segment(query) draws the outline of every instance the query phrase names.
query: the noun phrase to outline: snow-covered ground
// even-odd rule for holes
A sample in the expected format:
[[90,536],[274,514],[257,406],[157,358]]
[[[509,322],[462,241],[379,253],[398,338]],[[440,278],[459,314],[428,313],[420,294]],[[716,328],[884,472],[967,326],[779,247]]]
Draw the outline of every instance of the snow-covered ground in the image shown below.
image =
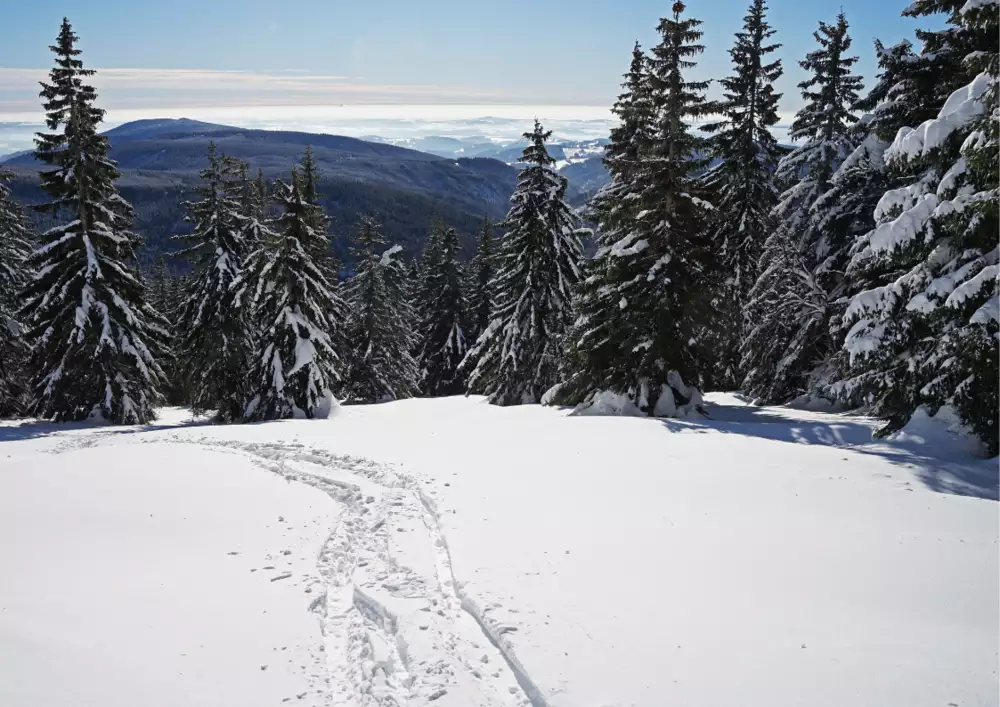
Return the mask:
[[998,519],[997,460],[975,460],[965,441],[922,419],[890,442],[871,442],[871,421],[853,416],[746,406],[734,396],[715,395],[706,422],[570,416],[567,411],[529,406],[500,409],[476,399],[417,400],[341,409],[332,419],[221,427],[191,422],[181,410],[168,410],[154,427],[118,428],[6,423],[0,430],[0,702],[8,707],[164,705],[325,705],[603,707],[690,705],[971,707],[998,705]]

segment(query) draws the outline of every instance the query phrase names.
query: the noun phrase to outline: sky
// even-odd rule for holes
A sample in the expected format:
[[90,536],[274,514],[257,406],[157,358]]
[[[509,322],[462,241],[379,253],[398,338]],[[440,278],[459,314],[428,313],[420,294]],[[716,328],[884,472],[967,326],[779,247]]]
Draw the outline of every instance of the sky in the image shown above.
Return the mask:
[[[670,10],[671,0],[281,0],[171,0],[165,3],[128,0],[2,0],[4,22],[0,26],[0,123],[41,119],[37,85],[53,62],[49,50],[65,13],[75,27],[86,66],[99,70],[94,82],[112,123],[140,117],[236,117],[229,122],[264,116],[276,127],[301,127],[302,106],[335,114],[342,104],[356,118],[393,113],[398,121],[421,111],[444,115],[464,105],[466,114],[571,114],[607,118],[636,39],[647,48],[657,42],[656,23]],[[914,27],[928,25],[898,15],[906,3],[894,0],[771,0],[769,14],[787,71],[779,83],[783,119],[789,120],[801,103],[795,84],[805,76],[796,62],[815,46],[811,35],[819,19],[832,22],[841,6],[847,15],[859,60],[858,71],[870,81],[875,71],[871,40],[878,37],[889,44],[912,35]],[[744,17],[749,0],[691,0],[687,14],[702,19],[706,49],[692,75],[697,78],[719,78],[729,73],[729,46]]]

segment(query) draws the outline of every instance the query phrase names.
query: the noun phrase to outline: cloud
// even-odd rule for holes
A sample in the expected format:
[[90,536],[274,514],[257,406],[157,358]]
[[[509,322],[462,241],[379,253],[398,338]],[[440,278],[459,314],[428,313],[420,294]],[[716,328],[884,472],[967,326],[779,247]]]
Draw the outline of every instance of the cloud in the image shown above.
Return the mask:
[[[192,69],[99,68],[92,80],[99,93],[101,106],[108,109],[219,106],[297,105],[306,104],[324,105],[351,104],[467,102],[505,101],[509,98],[486,89],[461,86],[370,83],[347,76],[317,75],[300,72],[259,72]],[[0,114],[39,112],[38,83],[46,79],[47,69],[0,68]]]

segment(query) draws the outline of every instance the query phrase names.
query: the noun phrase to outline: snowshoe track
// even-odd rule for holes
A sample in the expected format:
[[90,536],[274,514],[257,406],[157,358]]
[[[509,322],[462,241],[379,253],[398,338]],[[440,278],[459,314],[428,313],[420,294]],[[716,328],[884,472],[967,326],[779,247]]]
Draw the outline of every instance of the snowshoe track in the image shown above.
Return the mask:
[[[464,594],[453,577],[450,554],[432,501],[421,492],[416,481],[388,467],[365,460],[293,444],[226,442],[202,438],[170,442],[187,442],[247,455],[257,464],[288,479],[319,488],[344,507],[343,515],[322,547],[317,562],[324,588],[309,607],[320,619],[327,668],[326,691],[330,704],[358,707],[550,707],[515,655],[513,647],[481,611],[476,600]],[[422,563],[428,568],[421,573],[409,565]]]

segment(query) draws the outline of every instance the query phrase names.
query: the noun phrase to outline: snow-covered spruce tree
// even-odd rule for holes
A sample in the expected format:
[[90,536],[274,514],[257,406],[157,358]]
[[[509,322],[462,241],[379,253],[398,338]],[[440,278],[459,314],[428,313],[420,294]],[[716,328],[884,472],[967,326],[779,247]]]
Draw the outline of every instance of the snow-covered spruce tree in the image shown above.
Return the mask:
[[17,316],[18,296],[30,277],[27,261],[34,237],[26,218],[4,183],[10,178],[9,173],[0,170],[0,418],[23,414],[28,401],[28,372],[25,366],[27,350],[22,338],[22,328]]
[[[465,285],[467,308],[467,331],[466,342],[468,346],[474,344],[489,325],[494,313],[494,299],[493,286],[495,282],[497,254],[494,233],[495,226],[488,216],[484,216],[483,224],[478,234],[475,254],[466,269]],[[471,358],[463,364],[464,370],[472,371],[479,361]]]
[[245,215],[252,217],[261,223],[265,223],[268,218],[268,208],[270,201],[270,191],[264,176],[262,169],[258,168],[257,176],[252,180],[243,200]]
[[875,84],[865,97],[855,103],[855,109],[863,113],[855,127],[856,148],[841,164],[830,180],[830,188],[816,200],[809,211],[807,227],[814,237],[816,261],[814,276],[819,287],[826,293],[831,346],[824,360],[811,375],[810,386],[816,394],[856,407],[862,401],[843,398],[838,393],[838,382],[845,374],[847,356],[841,347],[846,334],[843,324],[843,313],[850,298],[870,285],[861,278],[847,276],[845,271],[860,237],[875,227],[873,214],[880,197],[901,175],[889,176],[883,155],[901,126],[918,123],[934,115],[932,88],[915,69],[917,65],[911,43],[905,40],[888,49],[875,39],[875,50],[880,70]]
[[57,42],[52,48],[57,60],[42,91],[48,131],[37,135],[35,157],[53,168],[42,172],[42,187],[53,200],[40,208],[69,220],[40,235],[40,246],[28,260],[37,274],[24,290],[22,314],[28,327],[26,337],[32,348],[31,366],[35,373],[32,412],[40,417],[63,421],[99,417],[118,424],[144,423],[153,419],[163,375],[157,359],[163,352],[163,318],[144,301],[144,289],[135,272],[135,254],[140,238],[130,230],[132,210],[114,186],[119,174],[108,155],[108,140],[96,132],[105,112],[95,107],[96,92],[84,81],[95,72],[83,68],[70,23],[64,19]]
[[[704,167],[703,140],[695,135],[687,122],[704,115],[709,110],[703,95],[708,83],[685,81],[684,72],[695,65],[691,58],[701,52],[699,20],[682,17],[684,4],[675,2],[672,15],[658,24],[662,40],[653,50],[645,80],[636,54],[618,110],[623,126],[614,139],[621,148],[609,152],[613,178],[609,191],[600,195],[595,204],[600,226],[598,254],[589,269],[572,338],[569,366],[572,375],[556,396],[556,401],[603,408],[609,393],[616,409],[625,407],[658,416],[685,415],[700,404],[701,392],[687,385],[702,378],[704,353],[697,335],[705,330],[711,293],[705,282],[712,275],[706,227],[713,208],[704,198],[696,176]],[[634,113],[628,113],[630,95]]]
[[475,254],[470,263],[467,289],[469,341],[474,342],[490,323],[493,312],[493,298],[492,285],[495,274],[495,252],[494,226],[489,217],[485,216],[477,240]]
[[420,387],[422,394],[431,397],[454,395],[465,392],[465,375],[458,370],[467,349],[463,328],[466,316],[465,298],[463,292],[463,274],[458,260],[459,240],[456,230],[447,226],[440,235],[438,252],[423,274],[425,282],[425,290],[430,296],[426,302],[419,330],[421,335],[420,353],[417,359],[421,374]]
[[[161,254],[148,269],[144,269],[143,276],[147,300],[152,308],[163,315],[170,345],[173,353],[178,340],[178,327],[179,313],[185,301],[189,277],[171,269],[168,263],[169,255]],[[160,389],[168,405],[189,405],[191,398],[186,380],[180,369],[180,363],[174,354],[160,361],[164,375],[164,381]]]
[[713,108],[722,119],[702,127],[712,135],[707,145],[710,156],[721,162],[704,176],[703,183],[712,193],[717,207],[711,233],[722,276],[714,301],[712,329],[716,348],[716,369],[712,377],[715,387],[734,388],[742,382],[739,351],[743,333],[742,308],[757,277],[757,269],[764,242],[773,229],[772,211],[779,197],[773,181],[773,173],[783,152],[770,130],[780,121],[777,110],[781,95],[775,91],[774,84],[783,73],[780,60],[766,60],[781,45],[769,42],[775,31],[767,21],[765,0],[753,0],[734,45],[729,51],[733,66],[733,75],[720,80],[725,95]]
[[429,274],[438,271],[442,252],[443,235],[448,226],[438,217],[434,217],[431,222],[426,239],[418,259],[414,261],[416,267],[414,271],[407,270],[407,288],[414,294],[411,301],[414,317],[414,326],[418,331],[413,352],[415,358],[419,360],[422,341],[420,327],[428,310],[433,307],[434,291],[435,283],[429,278]]
[[248,421],[290,418],[326,418],[335,404],[331,388],[340,377],[341,357],[334,347],[332,333],[342,323],[344,306],[311,256],[320,249],[315,241],[325,241],[326,236],[314,228],[316,207],[305,200],[298,171],[293,168],[290,184],[276,181],[274,199],[283,211],[273,224],[274,237],[265,237],[259,248],[248,256],[239,279],[234,283],[235,305],[256,316],[260,329],[249,379],[255,390],[242,416]]
[[412,331],[413,314],[407,295],[407,273],[401,258],[402,248],[397,245],[385,250],[380,224],[371,217],[363,217],[360,222],[353,250],[356,273],[345,285],[349,310],[346,330],[349,344],[344,389],[347,402],[375,403],[410,397],[417,392],[419,374],[416,362],[411,354],[415,341]]
[[[422,319],[424,309],[425,289],[423,258],[419,257],[412,257],[401,261],[404,256],[401,251],[392,257],[400,261],[403,281],[403,289],[406,301],[408,303],[407,312],[411,319],[409,323],[413,330],[414,347],[412,354],[416,357],[419,351],[420,338],[418,328]],[[426,251],[420,255],[426,255]]]
[[336,284],[339,265],[335,261],[332,254],[329,232],[331,220],[325,213],[321,203],[323,195],[319,193],[319,169],[310,145],[307,145],[300,159],[299,168],[302,179],[302,190],[305,201],[315,207],[310,212],[312,220],[311,227],[326,238],[321,241],[317,239],[313,244],[315,251],[311,254],[314,261],[322,270],[331,284]]
[[546,391],[558,382],[558,374],[563,355],[563,336],[572,319],[571,301],[578,278],[582,249],[574,215],[565,202],[567,181],[553,169],[554,161],[548,153],[545,144],[551,134],[536,119],[533,131],[523,134],[529,143],[522,153],[518,184],[511,198],[511,207],[503,224],[506,234],[501,245],[495,286],[496,309],[493,319],[470,350],[463,371],[476,362],[469,375],[469,391],[487,395],[491,403],[505,406],[539,402]]
[[856,116],[852,112],[862,80],[850,72],[858,57],[847,56],[851,44],[846,17],[841,13],[833,26],[821,21],[814,37],[820,46],[799,63],[812,75],[799,84],[805,104],[797,114],[788,134],[801,144],[781,160],[775,174],[776,183],[785,189],[772,213],[776,228],[765,242],[758,269],[759,275],[746,301],[745,317],[748,330],[742,346],[742,365],[746,373],[743,386],[749,395],[764,403],[787,402],[809,391],[812,374],[832,350],[829,331],[833,297],[816,278],[817,267],[824,261],[823,234],[810,227],[810,211],[818,199],[829,190],[832,178],[843,160],[854,150]]
[[[884,156],[891,176],[903,175],[905,183],[886,190],[875,210],[876,227],[860,240],[847,273],[874,285],[852,298],[845,315],[851,376],[839,385],[844,397],[868,402],[873,412],[887,422],[878,432],[883,435],[903,427],[921,404],[933,412],[949,404],[995,455],[998,450],[998,386],[997,377],[1000,253],[997,246],[998,218],[998,56],[997,52],[998,4],[983,2],[919,2],[911,6],[911,14],[926,15],[944,9],[949,11],[948,28],[932,36],[946,35],[947,40],[933,41],[923,32],[924,46],[918,61],[925,72],[950,70],[957,75],[940,74],[938,80],[945,85],[963,84],[941,103],[936,117],[899,131]],[[962,48],[969,53],[960,61],[941,61],[940,48]]]
[[620,122],[612,130],[603,160],[611,179],[588,204],[588,216],[599,226],[596,233],[597,249],[592,258],[585,261],[575,303],[576,321],[567,336],[566,378],[553,400],[562,404],[577,404],[598,391],[634,387],[630,377],[643,356],[643,325],[639,307],[621,307],[622,300],[635,301],[648,268],[641,256],[648,243],[639,239],[636,220],[641,208],[641,160],[652,145],[655,114],[649,76],[648,59],[637,42],[633,49],[629,71],[624,75],[623,90],[612,110]]
[[244,216],[247,183],[245,167],[219,154],[213,142],[208,147],[208,166],[200,172],[202,184],[199,190],[200,200],[186,204],[194,229],[191,233],[173,237],[187,246],[174,256],[184,258],[193,269],[178,316],[178,335],[177,354],[180,373],[190,394],[190,402],[194,413],[212,411],[220,422],[231,422],[241,420],[251,394],[248,376],[252,363],[255,320],[244,308],[234,306],[234,284],[239,277],[244,259],[250,254],[252,245],[247,242],[247,227],[251,220]]

